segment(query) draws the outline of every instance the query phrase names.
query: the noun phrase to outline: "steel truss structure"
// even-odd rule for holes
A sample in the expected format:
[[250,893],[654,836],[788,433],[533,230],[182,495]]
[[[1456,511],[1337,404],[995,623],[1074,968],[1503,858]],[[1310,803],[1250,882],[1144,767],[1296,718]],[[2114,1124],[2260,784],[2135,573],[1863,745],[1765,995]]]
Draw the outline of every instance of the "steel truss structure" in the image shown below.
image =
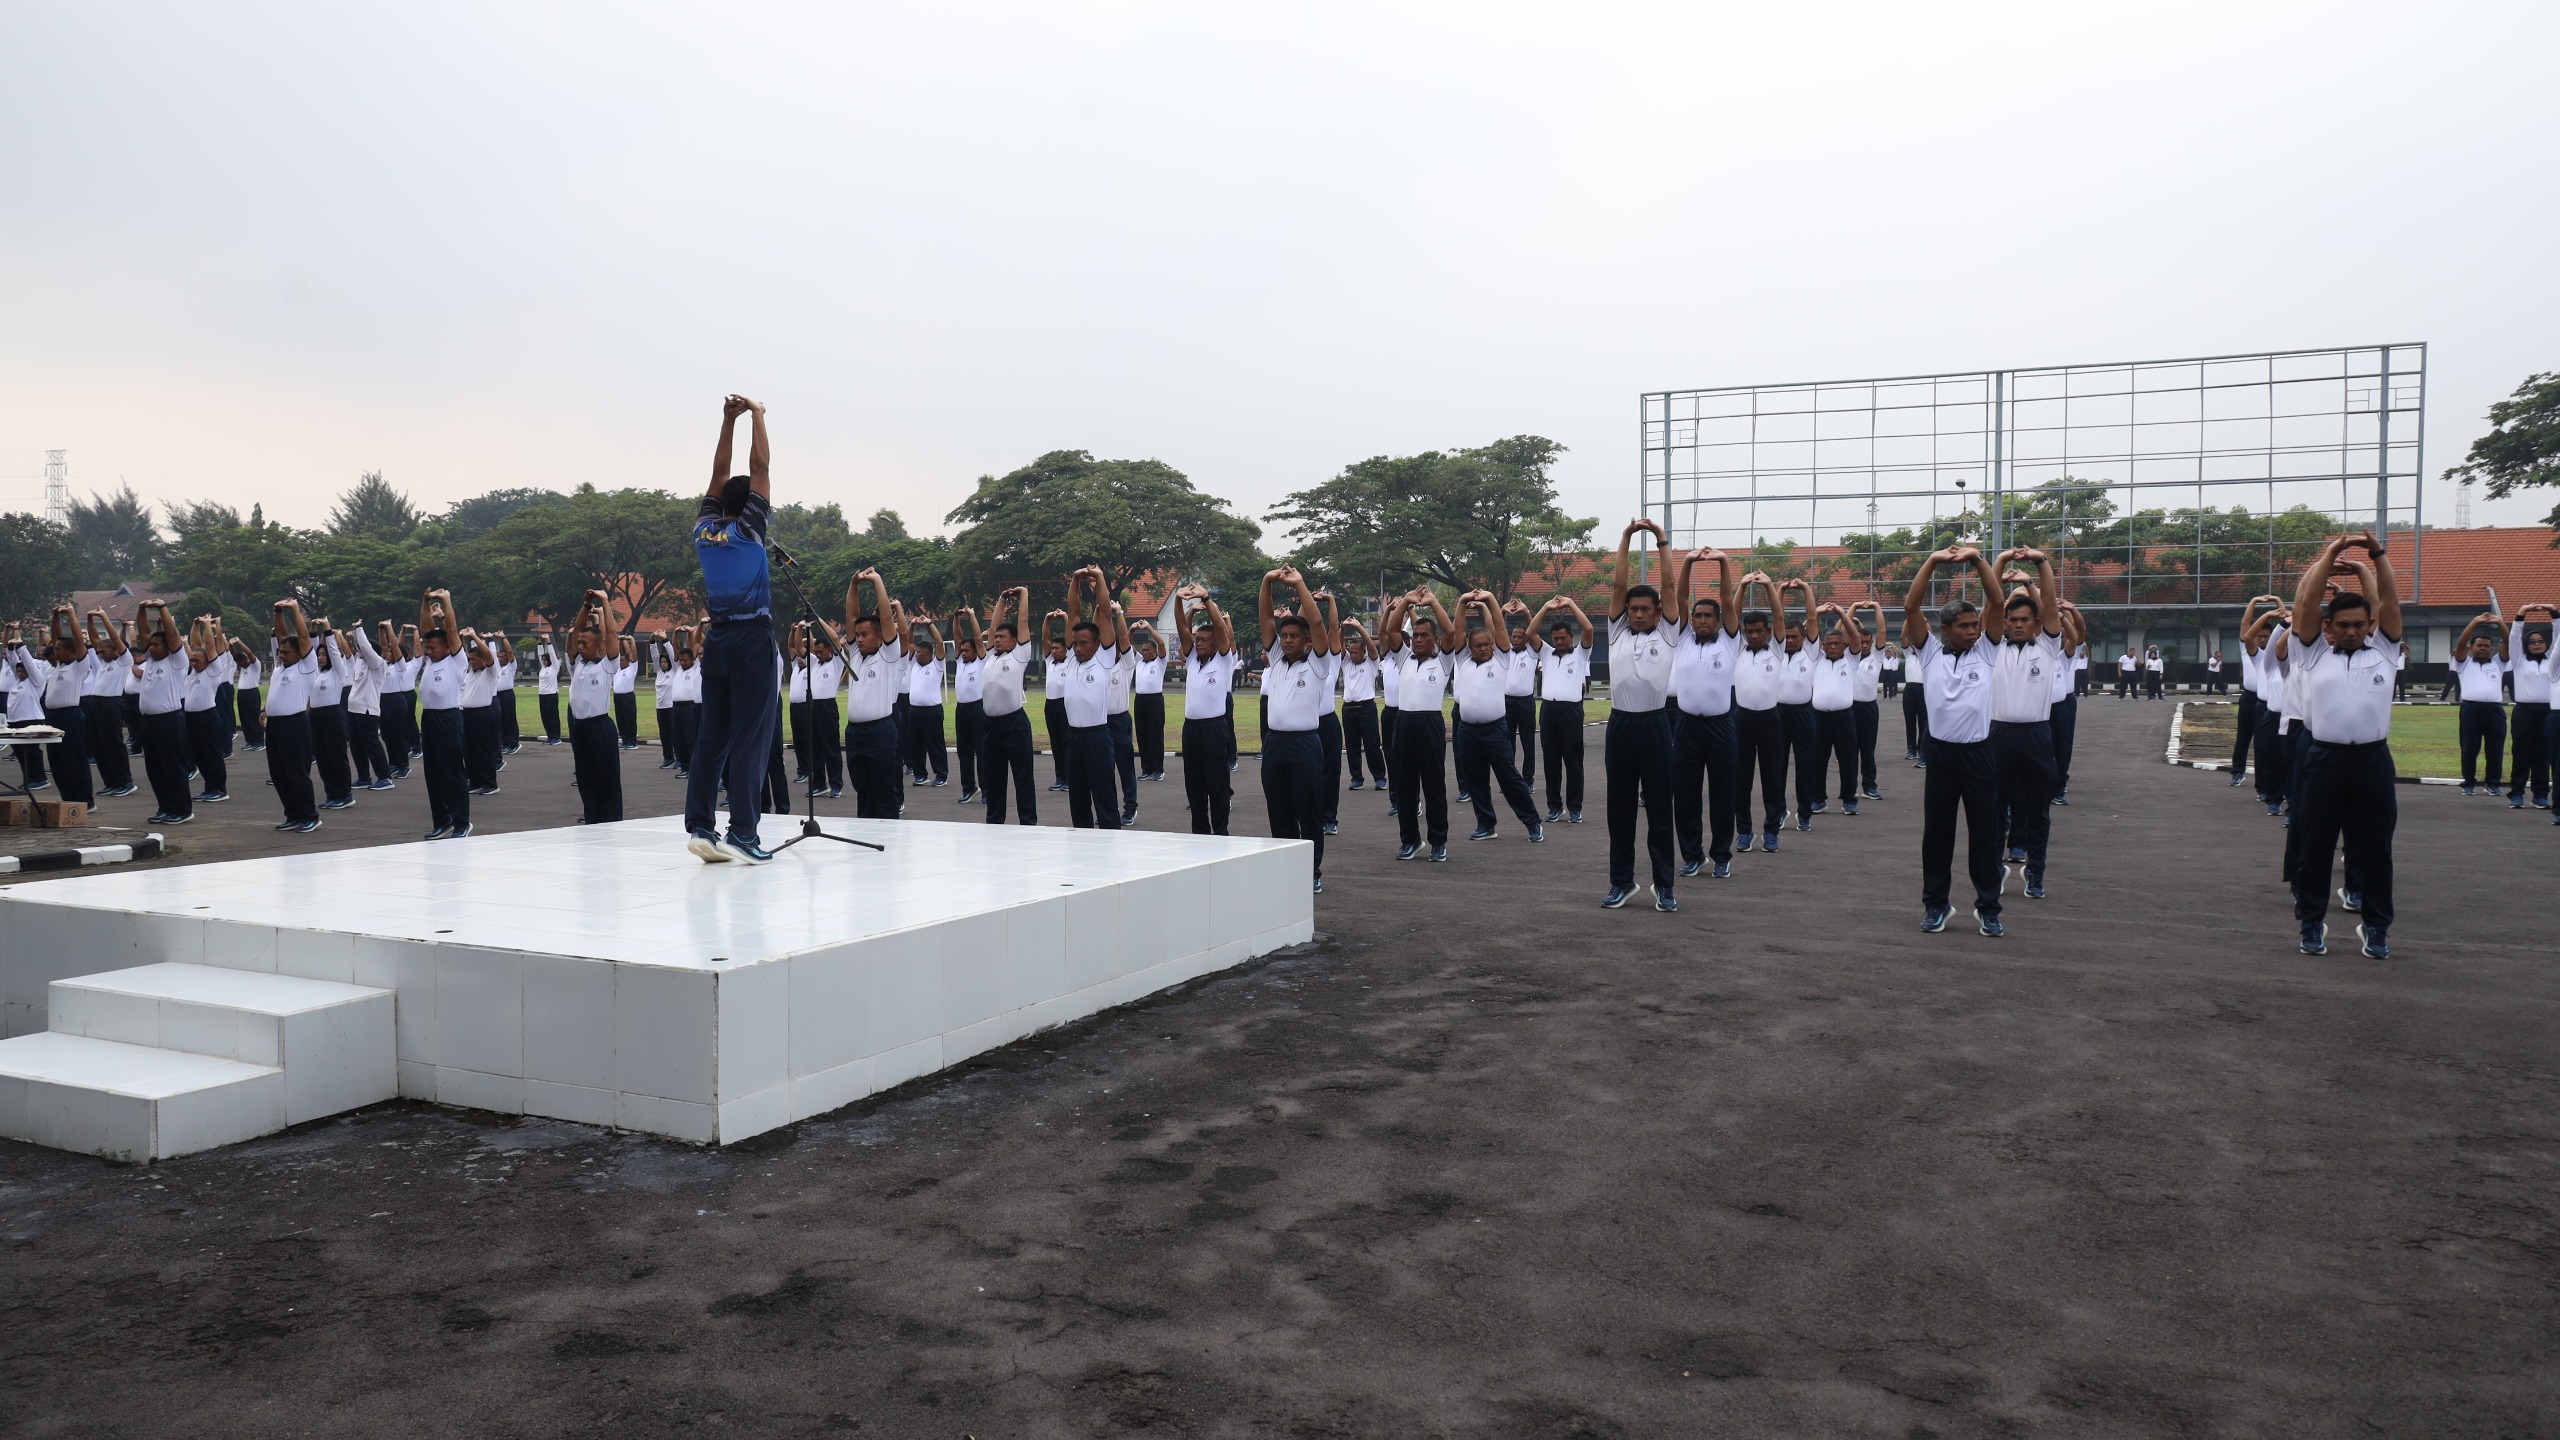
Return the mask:
[[1676,545],[1781,555],[1789,568],[1898,587],[1928,551],[1959,540],[1992,549],[2035,543],[2058,556],[2070,597],[2089,610],[2233,608],[2260,591],[2280,593],[2336,527],[2369,525],[2387,539],[2412,597],[2423,561],[2422,492],[2426,344],[2403,344],[1661,392],[1643,395],[1641,512],[1662,521]]

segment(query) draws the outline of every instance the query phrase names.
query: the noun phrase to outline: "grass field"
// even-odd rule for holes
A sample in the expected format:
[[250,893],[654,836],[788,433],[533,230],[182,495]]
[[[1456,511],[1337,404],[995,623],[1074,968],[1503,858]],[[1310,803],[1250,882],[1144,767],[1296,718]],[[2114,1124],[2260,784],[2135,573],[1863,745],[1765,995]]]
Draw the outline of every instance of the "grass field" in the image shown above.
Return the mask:
[[[2410,777],[2458,778],[2461,774],[2457,707],[2446,705],[2403,705],[2395,707],[2391,740],[2393,758],[2399,774]],[[2190,759],[2228,758],[2238,706],[2199,704],[2187,708],[2183,727],[2184,753]]]
[[[1250,692],[1236,697],[1240,705],[1239,748],[1246,753],[1258,753],[1258,741],[1253,722],[1259,696]],[[1166,694],[1167,750],[1177,751],[1185,714],[1183,693],[1169,690]],[[655,745],[659,736],[653,693],[644,688],[638,693],[639,725],[642,742]],[[1044,751],[1049,748],[1042,693],[1035,688],[1028,693],[1026,708],[1033,731],[1035,747]],[[518,692],[519,724],[521,731],[540,737],[538,700],[529,688]],[[1590,724],[1606,721],[1611,707],[1606,699],[1596,698],[1585,702],[1585,717]],[[945,698],[945,738],[957,740],[956,701]]]

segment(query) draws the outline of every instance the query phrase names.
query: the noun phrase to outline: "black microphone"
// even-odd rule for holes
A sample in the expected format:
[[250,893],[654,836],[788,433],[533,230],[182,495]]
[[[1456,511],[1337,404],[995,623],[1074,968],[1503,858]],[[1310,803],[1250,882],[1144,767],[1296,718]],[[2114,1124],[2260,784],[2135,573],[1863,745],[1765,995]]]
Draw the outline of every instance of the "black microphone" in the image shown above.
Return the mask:
[[778,541],[768,538],[765,543],[767,550],[785,565],[796,567],[796,560]]

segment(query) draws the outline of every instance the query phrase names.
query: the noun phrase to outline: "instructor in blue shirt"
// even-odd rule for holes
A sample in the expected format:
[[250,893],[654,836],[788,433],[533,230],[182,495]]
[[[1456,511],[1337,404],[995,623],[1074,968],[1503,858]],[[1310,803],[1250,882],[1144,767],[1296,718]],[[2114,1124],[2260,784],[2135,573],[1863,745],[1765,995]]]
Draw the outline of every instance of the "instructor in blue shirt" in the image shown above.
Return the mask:
[[[771,512],[768,443],[763,405],[736,395],[727,396],[709,491],[702,501],[694,534],[711,622],[704,632],[699,662],[702,690],[686,795],[685,819],[690,852],[709,863],[762,863],[773,858],[758,842],[760,792],[776,722],[778,674],[765,536]],[[730,475],[735,422],[742,413],[753,415],[748,475]],[[731,813],[725,834],[714,828],[714,804],[725,780]]]

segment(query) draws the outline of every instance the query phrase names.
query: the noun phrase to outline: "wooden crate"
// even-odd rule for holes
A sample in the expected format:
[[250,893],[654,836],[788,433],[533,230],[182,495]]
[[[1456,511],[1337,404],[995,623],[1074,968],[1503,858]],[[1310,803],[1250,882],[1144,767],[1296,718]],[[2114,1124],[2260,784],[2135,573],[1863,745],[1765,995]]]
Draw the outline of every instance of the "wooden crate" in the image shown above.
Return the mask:
[[68,828],[85,827],[89,821],[89,806],[82,802],[55,799],[34,801],[39,825],[51,828]]
[[34,802],[24,797],[0,797],[0,826],[28,826],[33,824],[35,819]]

